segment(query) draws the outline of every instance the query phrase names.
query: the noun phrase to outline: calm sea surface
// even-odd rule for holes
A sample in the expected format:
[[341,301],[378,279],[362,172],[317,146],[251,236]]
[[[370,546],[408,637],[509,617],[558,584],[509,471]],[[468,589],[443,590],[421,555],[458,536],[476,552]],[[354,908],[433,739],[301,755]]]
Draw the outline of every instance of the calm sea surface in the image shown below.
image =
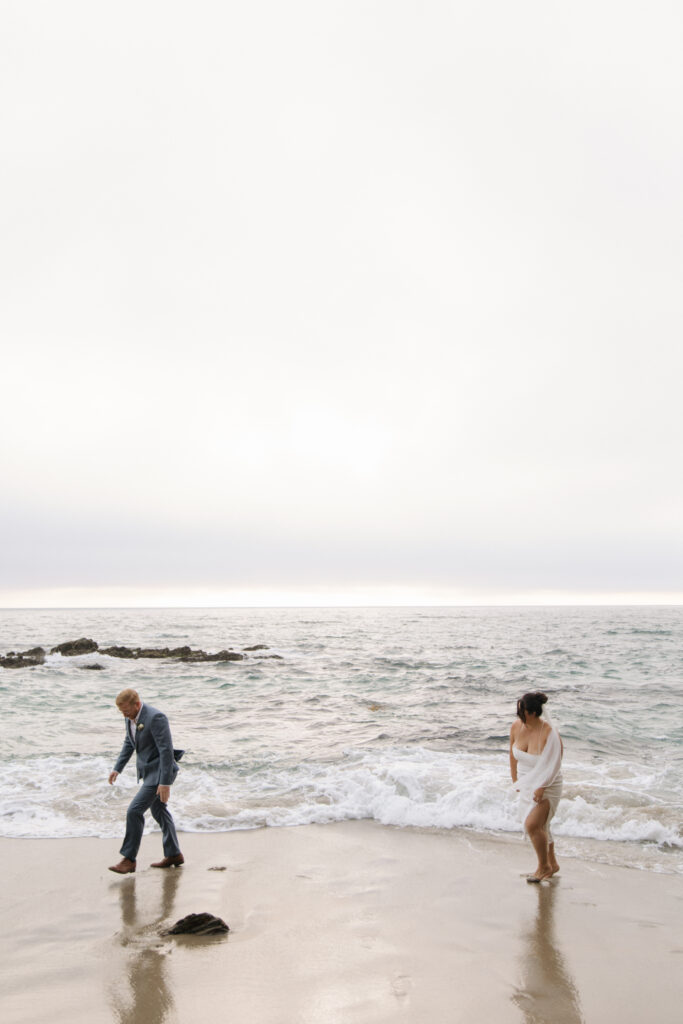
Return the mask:
[[131,765],[112,788],[105,781],[123,741],[123,721],[112,703],[117,692],[128,685],[169,715],[175,745],[187,749],[171,803],[181,830],[214,831],[368,818],[393,826],[522,833],[508,771],[508,732],[519,694],[542,688],[565,743],[565,794],[553,825],[559,852],[660,871],[683,872],[683,608],[488,608],[372,609],[277,609],[0,611],[0,653],[86,636],[103,645],[190,646],[210,651],[267,644],[242,662],[197,665],[148,660],[126,661],[95,654],[73,658],[50,655],[43,667],[0,670],[0,835],[17,837],[120,836],[125,808],[136,785]]

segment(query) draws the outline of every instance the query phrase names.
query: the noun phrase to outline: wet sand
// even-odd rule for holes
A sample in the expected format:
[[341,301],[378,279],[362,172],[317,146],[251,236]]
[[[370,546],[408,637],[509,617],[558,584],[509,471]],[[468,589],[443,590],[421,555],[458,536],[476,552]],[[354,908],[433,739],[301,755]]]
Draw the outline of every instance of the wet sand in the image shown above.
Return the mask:
[[[159,834],[145,836],[135,876],[117,877],[106,868],[119,860],[117,841],[94,839],[54,840],[0,840],[3,861],[0,1014],[3,1024],[70,1022],[148,1024],[224,1019],[256,1024],[368,1024],[472,1022],[543,1024],[678,1022],[683,994],[683,878],[564,859],[559,877],[538,887],[523,880],[534,859],[521,839],[486,838],[463,832],[431,832],[389,828],[365,821],[339,824],[179,837],[188,863],[181,869],[158,872],[147,865],[161,855]],[[232,930],[226,938],[168,937],[161,932],[187,913],[205,911],[224,917]]]

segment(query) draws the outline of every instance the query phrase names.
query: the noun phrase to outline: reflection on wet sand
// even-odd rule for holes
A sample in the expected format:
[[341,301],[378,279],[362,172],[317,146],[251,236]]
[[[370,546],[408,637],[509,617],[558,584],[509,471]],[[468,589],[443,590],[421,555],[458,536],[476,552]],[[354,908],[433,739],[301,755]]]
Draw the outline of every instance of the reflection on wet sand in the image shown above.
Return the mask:
[[557,945],[554,933],[554,906],[558,891],[558,881],[536,887],[537,907],[535,919],[523,935],[525,946],[522,956],[522,982],[512,1000],[522,1011],[524,1024],[582,1024],[583,1018],[580,1007],[579,994],[567,967],[565,959]]
[[166,871],[161,880],[161,901],[158,914],[150,920],[148,915],[140,915],[137,904],[136,879],[129,877],[121,883],[119,889],[122,929],[118,939],[126,954],[120,976],[113,980],[110,997],[114,1018],[120,1024],[161,1024],[168,1019],[174,1008],[173,997],[166,978],[166,954],[157,930],[159,922],[171,916],[177,888],[181,875],[179,871]]

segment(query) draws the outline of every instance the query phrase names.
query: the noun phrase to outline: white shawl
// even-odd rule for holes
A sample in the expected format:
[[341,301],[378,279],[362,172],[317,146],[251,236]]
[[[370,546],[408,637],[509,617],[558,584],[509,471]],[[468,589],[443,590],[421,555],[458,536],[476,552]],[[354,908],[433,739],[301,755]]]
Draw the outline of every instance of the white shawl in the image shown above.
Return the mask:
[[552,725],[544,748],[536,763],[530,771],[520,776],[517,787],[524,798],[533,803],[533,795],[536,789],[549,787],[555,780],[561,769],[562,755],[562,747],[559,735],[556,729]]

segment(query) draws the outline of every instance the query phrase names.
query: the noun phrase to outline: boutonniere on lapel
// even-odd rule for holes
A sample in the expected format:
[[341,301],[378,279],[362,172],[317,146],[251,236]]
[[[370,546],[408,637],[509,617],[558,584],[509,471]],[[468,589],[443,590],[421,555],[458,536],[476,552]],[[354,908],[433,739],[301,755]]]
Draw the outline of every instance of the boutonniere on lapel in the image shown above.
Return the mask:
[[144,723],[138,723],[136,727],[136,731],[139,732],[144,729]]

